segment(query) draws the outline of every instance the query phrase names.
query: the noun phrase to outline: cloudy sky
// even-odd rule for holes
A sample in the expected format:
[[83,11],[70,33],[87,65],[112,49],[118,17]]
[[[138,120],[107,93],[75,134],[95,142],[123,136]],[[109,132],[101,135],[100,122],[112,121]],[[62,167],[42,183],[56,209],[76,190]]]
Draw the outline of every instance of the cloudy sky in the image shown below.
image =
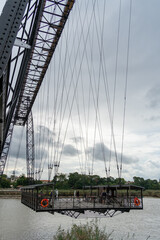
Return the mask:
[[[117,162],[120,169],[122,160],[122,177],[131,180],[134,175],[146,178],[160,179],[160,115],[159,111],[160,105],[160,82],[159,78],[160,72],[160,30],[159,26],[160,18],[159,12],[160,6],[160,0],[88,0],[76,1],[65,28],[33,108],[35,139],[36,165],[38,169],[43,169],[42,178],[47,179],[47,172],[48,164],[60,163],[59,172],[67,173],[76,171],[88,173],[88,172],[105,176],[105,168],[110,171],[111,176],[117,177]],[[26,173],[25,152],[25,128],[15,127],[6,171],[9,175],[16,166],[17,174]]]

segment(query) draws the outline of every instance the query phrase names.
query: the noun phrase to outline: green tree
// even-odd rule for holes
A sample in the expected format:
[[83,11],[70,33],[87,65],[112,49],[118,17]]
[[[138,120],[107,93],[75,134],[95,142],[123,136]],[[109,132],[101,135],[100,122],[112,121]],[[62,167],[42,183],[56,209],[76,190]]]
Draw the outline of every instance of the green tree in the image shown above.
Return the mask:
[[25,186],[30,184],[30,179],[29,179],[26,177],[25,176],[23,173],[15,182],[14,185],[14,187],[21,186]]
[[123,186],[126,182],[124,178],[116,178],[113,183],[113,184],[117,185],[122,184]]
[[79,188],[80,187],[81,189],[81,186],[79,186],[79,175],[76,171],[75,173],[70,173],[68,177],[68,181],[69,187],[74,188]]
[[159,190],[160,188],[160,186],[157,180],[153,180],[149,179],[144,180],[143,178],[134,176],[133,178],[134,182],[135,185],[140,186],[146,188],[144,189]]
[[68,189],[69,188],[67,176],[66,174],[61,174],[63,173],[59,174],[53,179],[53,183],[54,181],[56,183],[55,187],[59,189]]
[[81,174],[80,174],[76,172],[74,173],[70,173],[68,177],[68,184],[70,188],[81,189],[85,186],[87,185],[91,185],[91,178],[89,175]]
[[5,175],[3,174],[0,179],[0,188],[10,188],[11,183],[9,179],[7,179],[7,175]]
[[144,187],[145,183],[145,182],[144,178],[134,176],[133,178],[134,182],[135,185]]

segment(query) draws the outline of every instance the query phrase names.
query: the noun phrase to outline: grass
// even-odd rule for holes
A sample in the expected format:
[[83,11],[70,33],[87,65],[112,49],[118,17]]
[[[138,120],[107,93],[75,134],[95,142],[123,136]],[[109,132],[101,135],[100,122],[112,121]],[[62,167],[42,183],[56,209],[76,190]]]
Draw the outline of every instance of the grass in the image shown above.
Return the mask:
[[93,222],[93,220],[91,223],[87,223],[84,225],[80,224],[80,225],[73,224],[73,225],[70,230],[66,230],[66,231],[60,227],[59,228],[53,239],[54,240],[112,240],[114,239],[110,238],[112,233],[108,234],[106,233],[105,229],[101,230],[98,226],[98,225],[97,221]]

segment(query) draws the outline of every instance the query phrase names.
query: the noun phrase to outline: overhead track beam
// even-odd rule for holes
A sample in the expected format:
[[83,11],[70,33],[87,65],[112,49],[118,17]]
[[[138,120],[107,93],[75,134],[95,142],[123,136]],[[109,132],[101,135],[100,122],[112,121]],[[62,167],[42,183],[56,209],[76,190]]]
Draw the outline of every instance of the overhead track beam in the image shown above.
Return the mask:
[[[24,125],[27,120],[28,115],[32,107],[38,92],[43,80],[48,67],[57,45],[70,12],[73,6],[75,0],[53,1],[49,1],[45,0],[44,3],[42,12],[37,29],[34,32],[34,41],[32,45],[32,49],[30,51],[29,56],[22,66],[23,72],[24,81],[22,86],[18,103],[15,116],[15,125]],[[28,109],[27,107],[26,100],[29,97]]]

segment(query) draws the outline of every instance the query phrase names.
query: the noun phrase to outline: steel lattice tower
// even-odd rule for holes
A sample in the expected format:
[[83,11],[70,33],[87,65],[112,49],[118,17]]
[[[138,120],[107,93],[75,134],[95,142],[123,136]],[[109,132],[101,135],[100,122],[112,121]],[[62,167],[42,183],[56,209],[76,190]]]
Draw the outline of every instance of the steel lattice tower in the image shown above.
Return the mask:
[[27,172],[27,177],[31,179],[32,181],[34,178],[34,171],[35,159],[34,142],[34,129],[33,120],[32,111],[30,111],[30,113],[28,117],[28,119],[26,123],[26,156]]

